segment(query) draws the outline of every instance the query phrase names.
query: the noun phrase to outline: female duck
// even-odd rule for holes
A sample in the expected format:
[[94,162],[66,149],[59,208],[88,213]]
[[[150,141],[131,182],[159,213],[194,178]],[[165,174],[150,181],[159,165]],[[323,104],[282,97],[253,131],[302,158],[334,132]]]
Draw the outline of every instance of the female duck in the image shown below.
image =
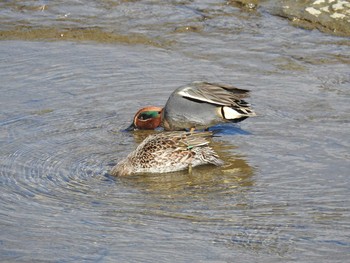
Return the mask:
[[142,173],[160,173],[173,172],[187,169],[191,170],[195,166],[207,164],[213,164],[218,166],[223,164],[223,162],[209,145],[209,141],[207,138],[212,137],[212,132],[165,132],[148,136],[140,145],[123,160],[113,167],[111,171],[112,175],[126,176],[127,175]]

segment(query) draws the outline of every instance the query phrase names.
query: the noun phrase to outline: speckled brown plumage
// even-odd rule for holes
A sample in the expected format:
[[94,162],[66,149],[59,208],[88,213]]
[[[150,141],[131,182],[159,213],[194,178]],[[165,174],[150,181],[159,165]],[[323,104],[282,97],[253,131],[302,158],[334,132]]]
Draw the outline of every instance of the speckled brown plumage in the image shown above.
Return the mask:
[[166,132],[148,136],[138,147],[112,169],[111,174],[123,176],[138,173],[160,173],[177,171],[187,169],[189,166],[194,167],[199,165],[208,164],[220,165],[223,164],[214,150],[210,147],[208,138],[212,136],[212,132],[198,132],[194,133],[188,132]]

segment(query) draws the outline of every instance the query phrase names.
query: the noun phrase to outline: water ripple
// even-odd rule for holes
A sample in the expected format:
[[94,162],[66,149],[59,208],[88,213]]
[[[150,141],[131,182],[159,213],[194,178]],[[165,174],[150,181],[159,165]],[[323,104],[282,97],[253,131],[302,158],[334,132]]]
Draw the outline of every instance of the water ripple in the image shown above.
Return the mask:
[[[119,33],[113,16],[122,10],[134,12],[133,17],[147,7],[140,20],[132,21],[123,17],[129,24],[124,30],[134,29],[165,38],[176,38],[174,49],[163,49],[148,45],[130,45],[65,42],[38,42],[0,41],[1,60],[0,69],[1,88],[0,105],[0,190],[1,260],[31,262],[53,260],[60,262],[73,261],[131,261],[154,262],[155,257],[163,262],[211,261],[278,262],[290,259],[300,262],[334,259],[345,263],[349,231],[348,195],[349,191],[348,136],[348,60],[341,54],[347,54],[349,45],[339,38],[293,28],[279,19],[268,15],[258,16],[221,1],[211,4],[200,1],[183,1],[180,5],[175,1],[164,1],[154,6],[150,1],[109,1],[111,8],[105,10],[113,19],[108,30]],[[148,133],[140,132],[128,133],[120,131],[129,125],[137,108],[150,104],[163,105],[171,92],[177,87],[194,80],[201,80],[221,82],[252,90],[250,100],[259,117],[249,119],[214,138],[213,146],[226,163],[221,167],[202,166],[194,169],[192,175],[182,172],[159,175],[134,176],[122,178],[108,176],[108,170],[135,147]],[[80,9],[81,4],[58,1],[50,11],[38,14],[23,7],[21,17],[43,20],[46,14],[67,8]],[[157,15],[159,4],[164,7],[163,19],[176,10],[175,16],[170,16],[171,23],[159,30]],[[179,26],[196,26],[200,30],[179,31],[173,30]],[[153,19],[148,27],[143,24],[151,15]],[[77,33],[90,30],[80,29],[70,33]],[[132,26],[133,22],[139,24],[138,29]],[[191,6],[185,13],[180,10]],[[84,5],[86,11],[92,6]]]

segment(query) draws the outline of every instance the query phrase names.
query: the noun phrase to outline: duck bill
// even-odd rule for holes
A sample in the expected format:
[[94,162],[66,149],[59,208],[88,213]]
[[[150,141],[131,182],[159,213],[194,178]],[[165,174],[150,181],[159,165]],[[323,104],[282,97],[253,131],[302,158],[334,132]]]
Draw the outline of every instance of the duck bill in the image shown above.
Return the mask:
[[134,131],[136,128],[133,122],[130,126],[125,129],[125,131]]

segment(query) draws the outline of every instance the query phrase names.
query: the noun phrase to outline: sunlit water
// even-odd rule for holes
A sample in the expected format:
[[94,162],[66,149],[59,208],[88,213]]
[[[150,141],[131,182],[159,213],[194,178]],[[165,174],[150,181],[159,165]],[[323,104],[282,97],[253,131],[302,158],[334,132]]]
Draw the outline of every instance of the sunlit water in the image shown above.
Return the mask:
[[[59,31],[63,18],[57,18],[58,14],[79,14],[79,0],[47,7],[44,11],[18,4],[16,9],[11,5],[3,7],[2,13],[17,12],[17,24],[38,23],[38,30],[16,40],[0,41],[0,197],[0,261],[38,261],[71,262],[81,261],[126,262],[346,262],[350,249],[349,173],[350,87],[350,52],[349,39],[293,27],[281,18],[227,4],[208,1],[196,3],[165,3],[157,10],[152,2],[102,1],[107,6],[85,6],[86,23],[98,25],[105,31],[118,27],[118,36],[100,35],[96,30],[76,41],[72,35],[68,41],[57,41],[45,29],[55,28]],[[190,176],[187,172],[117,178],[107,175],[111,167],[130,152],[148,133],[143,132],[123,133],[137,109],[146,105],[163,105],[173,89],[195,80],[214,81],[252,90],[250,101],[259,116],[223,129],[212,145],[226,163],[223,167],[206,166],[195,168]],[[80,33],[79,26],[85,26],[80,16],[75,25],[68,24]],[[31,35],[40,32],[40,22],[48,37]],[[143,15],[140,23],[128,19]],[[119,25],[128,25],[123,33]],[[10,24],[0,26],[7,30]],[[21,38],[36,40],[30,42]]]

